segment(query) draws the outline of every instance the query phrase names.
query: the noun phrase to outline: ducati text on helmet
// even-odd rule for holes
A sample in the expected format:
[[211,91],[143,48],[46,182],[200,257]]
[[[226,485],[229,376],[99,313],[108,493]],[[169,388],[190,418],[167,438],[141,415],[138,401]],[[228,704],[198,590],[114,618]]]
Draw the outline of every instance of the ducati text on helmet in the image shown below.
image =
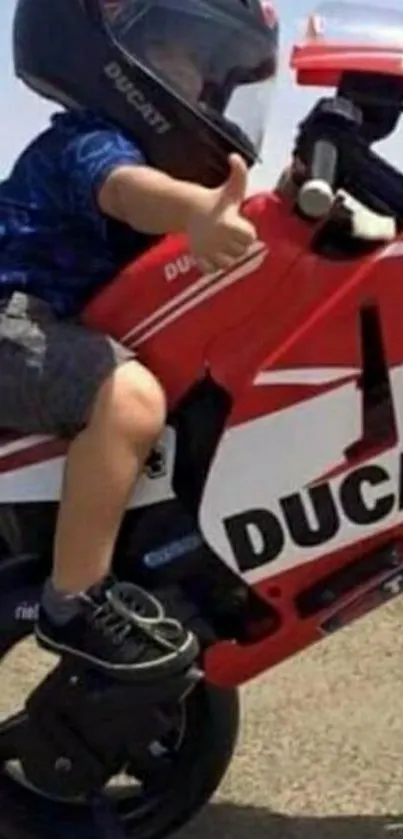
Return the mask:
[[115,125],[140,148],[151,165],[176,177],[195,181],[207,186],[219,186],[228,175],[228,157],[234,150],[243,156],[248,165],[253,165],[258,157],[266,123],[271,82],[276,73],[278,52],[278,25],[276,16],[257,0],[109,0],[17,0],[14,22],[14,64],[17,75],[29,86],[42,95],[64,105],[94,109]]
[[114,82],[116,89],[137,112],[141,114],[145,122],[159,134],[164,134],[171,129],[171,125],[155,107],[145,98],[143,94],[124,73],[122,69],[117,62],[110,62],[105,68],[105,75]]

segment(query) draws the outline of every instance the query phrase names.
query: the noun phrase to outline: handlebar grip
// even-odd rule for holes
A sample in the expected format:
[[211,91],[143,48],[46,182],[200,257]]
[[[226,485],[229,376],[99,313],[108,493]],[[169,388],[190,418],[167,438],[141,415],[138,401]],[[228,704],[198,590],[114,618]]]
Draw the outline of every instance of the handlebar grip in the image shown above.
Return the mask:
[[332,142],[326,139],[321,139],[315,143],[312,160],[310,179],[306,181],[300,190],[298,198],[298,204],[302,212],[309,218],[318,219],[328,214],[334,202],[334,187],[336,180],[338,161],[338,149]]

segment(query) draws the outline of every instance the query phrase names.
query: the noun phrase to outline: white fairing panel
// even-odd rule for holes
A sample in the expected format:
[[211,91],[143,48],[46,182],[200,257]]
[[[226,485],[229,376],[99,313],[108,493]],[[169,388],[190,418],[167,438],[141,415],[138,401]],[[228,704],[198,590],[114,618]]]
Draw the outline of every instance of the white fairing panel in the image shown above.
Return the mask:
[[[232,569],[253,583],[268,578],[341,548],[403,521],[403,491],[401,487],[401,448],[399,444],[370,460],[352,467],[346,459],[345,451],[362,436],[361,395],[354,373],[350,381],[345,382],[353,370],[333,371],[333,389],[269,415],[252,419],[233,429],[223,439],[209,474],[200,511],[200,525],[204,538]],[[314,371],[308,369],[264,374],[260,385],[266,387],[290,380],[311,383]],[[399,437],[403,429],[403,368],[396,368],[391,374]],[[314,507],[312,492],[315,484],[320,485],[318,508]],[[319,382],[324,371],[317,370]]]

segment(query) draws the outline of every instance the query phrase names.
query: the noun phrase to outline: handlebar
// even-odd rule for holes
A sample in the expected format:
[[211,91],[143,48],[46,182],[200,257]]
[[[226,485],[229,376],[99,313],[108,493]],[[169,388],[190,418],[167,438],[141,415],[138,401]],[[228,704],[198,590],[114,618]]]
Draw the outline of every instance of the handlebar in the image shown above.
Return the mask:
[[300,210],[308,217],[314,219],[320,219],[328,214],[334,202],[335,197],[334,188],[336,181],[339,155],[337,147],[328,139],[318,139],[314,145],[311,168],[311,177],[304,183],[299,192],[298,203]]

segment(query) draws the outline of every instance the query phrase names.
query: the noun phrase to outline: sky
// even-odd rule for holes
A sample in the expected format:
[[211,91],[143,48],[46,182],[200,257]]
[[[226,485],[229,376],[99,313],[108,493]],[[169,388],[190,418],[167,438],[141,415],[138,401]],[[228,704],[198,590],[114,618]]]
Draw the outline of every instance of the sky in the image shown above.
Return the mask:
[[[277,0],[276,7],[281,19],[282,31],[282,66],[272,98],[266,139],[262,161],[251,173],[250,189],[264,189],[271,186],[286,163],[290,153],[297,124],[309,110],[323,91],[298,87],[288,66],[290,47],[301,32],[301,24],[309,13],[315,9],[318,0]],[[5,178],[13,162],[26,143],[47,125],[49,116],[56,108],[27,89],[13,77],[11,54],[11,22],[16,0],[0,0],[0,55],[2,70],[0,77],[0,98],[2,118],[0,122],[0,178]],[[403,167],[403,118],[402,126],[391,139],[382,144],[382,153],[396,165]],[[403,10],[403,0],[389,0],[387,5]],[[385,0],[366,0],[374,5],[386,6]]]

